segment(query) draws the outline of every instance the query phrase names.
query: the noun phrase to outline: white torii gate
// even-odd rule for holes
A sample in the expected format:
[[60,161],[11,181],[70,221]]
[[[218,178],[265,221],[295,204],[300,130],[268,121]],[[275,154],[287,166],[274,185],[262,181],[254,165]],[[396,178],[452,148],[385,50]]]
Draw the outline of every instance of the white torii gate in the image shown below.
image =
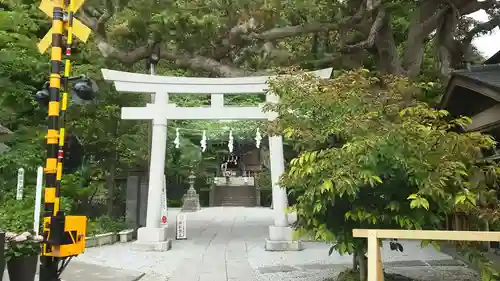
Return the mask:
[[[271,120],[277,117],[275,113],[262,111],[262,105],[250,107],[224,106],[224,94],[263,94],[268,89],[267,82],[273,76],[264,76],[229,78],[207,78],[173,77],[133,73],[102,69],[104,79],[114,81],[116,91],[155,94],[154,104],[148,104],[144,107],[128,107],[122,108],[122,119],[135,120],[152,120],[153,124],[150,168],[146,226],[138,230],[138,241],[144,243],[160,243],[167,240],[167,234],[166,229],[160,226],[161,210],[161,200],[165,163],[165,157],[167,142],[167,120]],[[272,190],[272,199],[275,213],[274,224],[269,227],[269,237],[266,241],[266,250],[301,250],[300,241],[293,241],[292,235],[293,231],[289,225],[287,215],[285,211],[288,206],[286,190],[279,186],[279,178],[284,172],[283,142],[281,136],[269,137]],[[211,94],[211,105],[207,107],[179,107],[169,102],[169,94]],[[333,68],[328,68],[311,73],[322,78],[329,78]],[[277,96],[269,94],[265,97],[267,102],[278,102]]]

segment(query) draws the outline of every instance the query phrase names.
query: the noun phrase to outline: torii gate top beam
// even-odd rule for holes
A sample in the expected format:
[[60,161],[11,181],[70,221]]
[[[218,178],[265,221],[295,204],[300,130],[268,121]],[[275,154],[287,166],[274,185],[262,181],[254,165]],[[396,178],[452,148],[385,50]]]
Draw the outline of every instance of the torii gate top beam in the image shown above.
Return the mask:
[[[267,81],[275,76],[236,77],[234,78],[209,78],[187,77],[163,76],[133,73],[106,69],[102,69],[103,79],[114,81],[116,90],[120,92],[153,93],[159,94],[164,93],[206,94],[249,94],[264,93],[268,88]],[[332,72],[333,68],[329,68],[310,72],[310,73],[321,78],[329,78]]]

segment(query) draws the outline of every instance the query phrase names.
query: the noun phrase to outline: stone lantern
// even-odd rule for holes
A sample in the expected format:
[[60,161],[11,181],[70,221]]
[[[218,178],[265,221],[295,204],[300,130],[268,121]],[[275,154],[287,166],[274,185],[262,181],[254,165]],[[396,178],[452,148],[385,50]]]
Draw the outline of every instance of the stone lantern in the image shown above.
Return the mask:
[[194,185],[196,177],[192,171],[190,175],[188,178],[189,188],[184,196],[183,195],[182,202],[183,200],[182,212],[192,212],[199,211],[201,207],[200,208],[199,196],[196,191],[194,187]]

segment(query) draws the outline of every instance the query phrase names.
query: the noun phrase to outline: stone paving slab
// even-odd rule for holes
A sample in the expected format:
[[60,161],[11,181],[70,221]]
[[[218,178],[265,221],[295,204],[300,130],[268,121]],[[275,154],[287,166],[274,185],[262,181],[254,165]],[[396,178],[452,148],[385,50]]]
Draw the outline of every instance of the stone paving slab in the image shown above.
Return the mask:
[[[414,260],[410,261],[384,262],[384,269],[395,268],[422,267],[465,267],[465,264],[463,262],[455,260],[447,260],[425,261]],[[281,265],[262,267],[258,269],[261,274],[277,273],[279,272],[283,273],[295,271],[323,270],[328,270],[336,267],[340,264],[331,264],[315,263],[313,264],[301,264],[293,266],[285,265]],[[350,264],[339,265],[345,268],[349,268]]]
[[139,279],[144,276],[144,273],[135,271],[119,269],[84,263],[83,262],[71,261],[61,276],[63,280],[68,281],[135,281]]
[[[68,266],[63,272],[61,279],[65,281],[112,281],[136,281],[140,279],[144,276],[144,273],[135,272],[127,270],[123,270],[114,268],[105,267],[97,265],[83,263],[81,262],[75,262],[71,261]],[[4,273],[2,281],[9,281],[9,276],[7,270]],[[36,280],[40,279],[39,278],[38,274],[35,279]]]

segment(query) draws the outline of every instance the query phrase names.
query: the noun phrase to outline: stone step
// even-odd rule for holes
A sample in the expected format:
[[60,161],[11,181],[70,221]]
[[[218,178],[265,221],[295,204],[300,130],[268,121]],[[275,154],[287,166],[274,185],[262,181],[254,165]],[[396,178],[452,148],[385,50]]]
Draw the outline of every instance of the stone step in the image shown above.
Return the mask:
[[220,206],[235,206],[252,207],[256,206],[256,197],[252,196],[235,196],[233,197],[229,196],[225,196],[218,200],[217,205]]
[[251,207],[256,205],[256,204],[255,200],[251,201],[224,201],[220,202],[220,205],[223,206],[246,206]]
[[234,198],[228,197],[230,198],[223,198],[220,200],[225,201],[250,201],[255,200],[257,199],[253,197],[251,198],[243,198],[235,197],[237,198],[232,197]]
[[250,203],[248,204],[225,204],[219,205],[222,207],[255,207],[255,204],[250,204]]

